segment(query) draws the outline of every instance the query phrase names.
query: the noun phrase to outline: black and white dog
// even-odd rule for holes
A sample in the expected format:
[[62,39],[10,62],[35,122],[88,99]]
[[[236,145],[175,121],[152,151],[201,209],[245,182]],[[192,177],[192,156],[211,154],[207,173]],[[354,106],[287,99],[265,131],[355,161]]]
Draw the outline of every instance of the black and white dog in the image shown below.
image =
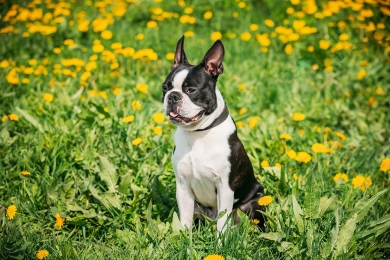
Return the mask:
[[265,229],[265,218],[258,210],[265,211],[265,207],[258,206],[258,199],[264,195],[264,190],[261,184],[256,180],[251,163],[243,146],[237,135],[235,123],[229,113],[224,100],[216,84],[218,77],[223,71],[224,46],[220,40],[216,41],[198,65],[191,65],[187,60],[184,50],[184,36],[178,41],[172,69],[162,86],[163,96],[162,101],[165,112],[169,117],[170,121],[178,126],[174,136],[175,148],[172,156],[172,160],[176,181],[176,196],[178,204],[181,224],[190,228],[194,217],[202,219],[204,214],[215,220],[220,212],[226,211],[226,214],[217,221],[217,230],[224,232],[225,224],[229,214],[233,212],[235,223],[239,220],[235,210],[239,209],[248,214],[251,219],[257,219],[259,228]]

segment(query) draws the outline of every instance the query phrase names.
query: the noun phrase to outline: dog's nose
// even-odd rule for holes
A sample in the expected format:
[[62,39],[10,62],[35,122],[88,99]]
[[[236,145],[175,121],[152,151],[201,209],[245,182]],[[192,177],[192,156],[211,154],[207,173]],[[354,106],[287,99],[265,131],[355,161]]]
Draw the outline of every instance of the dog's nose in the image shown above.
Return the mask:
[[168,103],[171,104],[175,104],[179,102],[182,98],[182,97],[181,93],[177,92],[173,92],[169,94],[168,99]]

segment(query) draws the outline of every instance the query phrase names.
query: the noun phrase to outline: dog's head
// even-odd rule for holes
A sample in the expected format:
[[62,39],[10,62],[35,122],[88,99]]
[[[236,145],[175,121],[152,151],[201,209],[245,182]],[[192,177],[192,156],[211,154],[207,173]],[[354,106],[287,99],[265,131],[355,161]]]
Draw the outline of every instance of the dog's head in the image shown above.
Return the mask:
[[191,65],[188,61],[184,49],[184,36],[180,38],[177,44],[174,62],[171,68],[172,69],[162,86],[163,95],[162,100],[165,113],[169,116],[171,122],[176,125],[187,126],[198,124],[214,111],[217,107],[216,88],[217,77],[223,72],[223,67],[222,63],[224,55],[224,48],[222,42],[218,39],[205,55],[199,65]]

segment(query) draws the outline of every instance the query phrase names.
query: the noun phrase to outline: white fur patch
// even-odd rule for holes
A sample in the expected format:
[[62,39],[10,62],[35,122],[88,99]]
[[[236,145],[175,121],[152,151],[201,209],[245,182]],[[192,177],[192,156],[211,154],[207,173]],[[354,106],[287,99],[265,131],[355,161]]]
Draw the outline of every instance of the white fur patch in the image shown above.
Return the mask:
[[189,70],[185,69],[176,74],[174,78],[172,83],[173,87],[176,91],[182,92],[182,87],[183,83],[187,76],[189,72]]

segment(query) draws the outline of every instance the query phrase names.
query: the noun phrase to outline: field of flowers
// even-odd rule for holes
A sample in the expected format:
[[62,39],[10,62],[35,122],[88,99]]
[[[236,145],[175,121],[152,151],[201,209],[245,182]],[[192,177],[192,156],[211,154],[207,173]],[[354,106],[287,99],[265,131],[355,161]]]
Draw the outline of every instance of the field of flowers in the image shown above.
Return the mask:
[[[0,0],[0,259],[307,259],[390,259],[390,195],[388,191],[390,172],[390,3],[386,0],[266,0],[174,1],[108,0],[66,1],[48,0],[14,1]],[[259,202],[267,205],[267,230],[262,232],[244,216],[239,224],[229,228],[218,243],[215,221],[209,220],[193,230],[181,231],[178,220],[174,176],[170,159],[175,128],[162,113],[161,86],[173,62],[176,41],[186,35],[186,50],[190,63],[197,64],[215,40],[222,39],[225,46],[224,74],[220,76],[218,85],[236,122],[239,135],[255,168],[256,176],[264,186],[268,200]]]

